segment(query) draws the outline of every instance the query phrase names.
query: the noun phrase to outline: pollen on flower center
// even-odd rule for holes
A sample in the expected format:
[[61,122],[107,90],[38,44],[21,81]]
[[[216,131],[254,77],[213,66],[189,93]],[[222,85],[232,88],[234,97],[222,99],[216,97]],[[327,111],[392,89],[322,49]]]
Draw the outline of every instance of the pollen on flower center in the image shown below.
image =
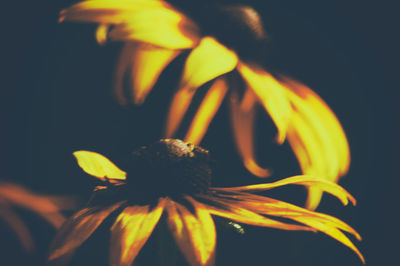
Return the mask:
[[208,151],[202,148],[186,142],[176,139],[163,139],[151,145],[142,147],[134,151],[131,156],[128,163],[127,175],[128,183],[132,189],[132,192],[139,189],[143,192],[159,196],[164,195],[170,196],[182,194],[204,193],[210,185],[211,179],[211,174],[210,159]]

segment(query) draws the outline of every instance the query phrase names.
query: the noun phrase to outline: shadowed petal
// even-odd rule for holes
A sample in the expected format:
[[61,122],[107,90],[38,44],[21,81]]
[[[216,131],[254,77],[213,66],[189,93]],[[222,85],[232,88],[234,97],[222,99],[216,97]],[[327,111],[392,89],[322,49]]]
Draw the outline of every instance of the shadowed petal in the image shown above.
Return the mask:
[[115,26],[108,32],[108,37],[113,40],[128,41],[140,41],[166,48],[175,49],[181,49],[193,47],[197,41],[197,27],[192,21],[163,1],[153,1],[135,0],[131,1],[117,0],[110,1],[102,0],[89,0],[76,4],[69,8],[62,11],[60,21],[68,20],[106,24]]
[[120,202],[107,207],[102,206],[90,207],[83,209],[77,213],[68,220],[64,224],[60,230],[57,234],[51,246],[50,251],[49,261],[57,259],[62,256],[68,256],[79,246],[91,236],[91,235],[109,215],[125,202]]
[[138,206],[126,207],[117,218],[111,229],[110,256],[110,265],[121,266],[127,266],[131,265],[137,255],[150,236],[161,216],[165,206],[166,199],[163,198],[159,200],[158,204],[154,209],[150,210],[149,205],[145,206]]
[[214,257],[216,238],[215,225],[207,209],[203,205],[189,197],[187,197],[194,207],[196,212],[194,215],[184,206],[171,200],[168,201],[167,206],[167,211],[168,215],[167,222],[176,242],[190,265],[208,265],[210,266],[214,264]]
[[208,128],[209,125],[219,108],[227,92],[228,88],[226,82],[224,78],[218,78],[213,84],[208,91],[203,100],[191,124],[187,134],[184,141],[198,145],[201,141]]
[[28,228],[25,225],[22,221],[16,214],[16,213],[9,209],[5,204],[1,204],[0,207],[0,218],[1,220],[6,222],[10,228],[14,231],[23,247],[26,251],[30,252],[34,250],[34,246],[32,238]]
[[[325,179],[336,182],[339,177],[347,173],[350,162],[350,154],[349,147],[346,136],[336,116],[325,102],[314,92],[309,88],[302,84],[285,77],[283,80],[287,86],[287,95],[296,113],[292,120],[288,130],[288,140],[294,151],[304,174],[319,176]],[[311,188],[306,206],[311,209],[315,209],[318,205],[322,194],[321,190]]]
[[107,158],[100,154],[94,152],[88,151],[77,151],[73,153],[79,165],[86,173],[96,177],[103,181],[110,180],[108,181],[119,180],[126,180],[126,172],[121,170],[113,163]]
[[250,88],[252,89],[259,100],[271,117],[278,129],[277,140],[278,143],[282,143],[285,139],[288,124],[290,120],[291,111],[292,111],[288,100],[285,94],[285,87],[270,74],[267,72],[256,66],[250,66],[240,62],[238,65],[238,69]]
[[241,102],[239,102],[239,98],[237,92],[233,91],[231,94],[231,100],[230,104],[232,116],[232,123],[235,140],[237,148],[246,168],[253,174],[259,177],[266,177],[270,175],[270,171],[259,166],[255,160],[254,147],[254,120],[255,112],[254,108],[256,101],[256,96],[251,90],[247,89],[243,98]]
[[319,178],[303,175],[299,175],[283,179],[272,183],[268,183],[253,185],[244,186],[227,188],[211,188],[217,191],[228,191],[232,192],[237,191],[262,191],[282,186],[289,185],[302,185],[308,187],[314,187],[322,190],[333,195],[339,199],[344,205],[347,205],[349,200],[355,205],[356,201],[354,197],[342,187],[332,182],[324,180]]
[[60,212],[60,207],[56,204],[61,203],[66,203],[67,199],[48,197],[33,193],[18,185],[7,183],[0,183],[0,196],[6,200],[11,203],[27,209],[41,216],[54,226],[56,228],[60,227],[65,220],[65,218]]

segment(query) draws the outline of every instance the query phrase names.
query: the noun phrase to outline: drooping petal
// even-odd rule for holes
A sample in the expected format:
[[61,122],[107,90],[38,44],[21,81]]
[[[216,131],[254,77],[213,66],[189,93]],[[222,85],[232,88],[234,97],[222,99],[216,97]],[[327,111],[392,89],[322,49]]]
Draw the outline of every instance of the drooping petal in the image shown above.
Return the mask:
[[34,245],[31,234],[30,234],[29,230],[25,225],[22,220],[18,217],[16,213],[14,212],[8,207],[5,204],[1,203],[0,208],[0,219],[3,221],[7,223],[7,224],[15,233],[23,247],[26,251],[30,252],[34,250]]
[[172,100],[167,118],[165,133],[166,138],[172,137],[178,128],[185,114],[198,87],[215,78],[233,70],[236,66],[238,59],[236,54],[221,44],[211,37],[204,37],[196,48],[191,52],[186,60],[181,81],[178,89]]
[[286,230],[300,230],[313,231],[309,228],[304,226],[294,224],[290,224],[271,219],[264,216],[260,215],[255,212],[248,209],[242,207],[235,202],[230,201],[222,198],[218,198],[214,196],[204,195],[197,195],[197,197],[204,199],[207,201],[206,203],[202,202],[206,207],[212,215],[215,215],[236,221],[242,223],[258,226],[268,227]]
[[281,144],[285,140],[287,128],[292,110],[289,102],[285,93],[286,90],[284,86],[269,73],[254,65],[250,66],[240,62],[238,65],[238,69],[245,81],[255,94],[260,102],[271,117],[275,124],[278,130],[277,138],[277,142]]
[[[74,215],[68,220],[64,224],[54,239],[50,249],[49,261],[55,260],[63,256],[69,256],[78,247],[92,235],[92,234],[109,215],[125,202],[119,202],[117,203],[104,208],[104,206],[88,207],[83,209]],[[63,262],[67,264],[67,261]]]
[[235,68],[238,62],[238,57],[234,52],[220,43],[212,37],[203,37],[198,46],[192,50],[187,59],[184,66],[183,75],[181,81],[180,88],[195,89],[207,82],[215,78],[231,71]]
[[138,43],[133,44],[129,43],[125,44],[120,56],[119,61],[117,65],[114,86],[114,90],[119,103],[125,105],[127,102],[123,92],[123,82],[125,79],[126,75],[130,74],[133,100],[135,104],[142,104],[157,81],[160,75],[165,68],[180,52],[176,50],[165,49],[151,45]]
[[206,265],[210,266],[214,264],[214,257],[216,238],[215,226],[213,221],[207,208],[190,197],[187,199],[192,203],[196,213],[194,215],[185,207],[179,203],[169,200],[166,206],[168,215],[167,222],[176,242],[190,265]]
[[224,78],[218,78],[209,89],[202,102],[191,124],[187,134],[184,140],[198,146],[201,141],[208,128],[210,123],[218,110],[228,90],[226,82]]
[[[296,114],[291,121],[288,131],[288,140],[293,149],[302,169],[303,173],[311,175],[319,176],[325,179],[336,182],[339,177],[347,173],[350,162],[350,154],[349,147],[346,136],[336,116],[326,103],[314,92],[306,86],[284,76],[283,80],[287,88],[286,93],[294,109]],[[322,194],[321,190],[315,189],[310,189],[307,204],[308,208],[313,209],[317,207]]]
[[239,98],[236,91],[231,92],[231,102],[230,102],[233,131],[237,148],[246,168],[254,175],[260,177],[266,177],[270,175],[270,170],[260,167],[257,163],[255,159],[254,145],[254,122],[255,116],[254,112],[255,112],[254,108],[256,101],[256,97],[251,90],[247,89],[243,98],[241,102],[239,102]]
[[54,202],[52,197],[47,197],[43,195],[36,194],[18,185],[9,183],[0,183],[0,197],[4,198],[8,202],[29,210],[36,214],[41,216],[56,228],[60,227],[64,223],[65,219],[64,215],[62,215],[60,211],[60,207]]
[[183,49],[193,47],[198,40],[198,30],[196,25],[188,18],[165,2],[152,0],[147,1],[141,0],[131,0],[133,1],[119,0],[110,1],[104,0],[88,0],[74,5],[71,7],[62,11],[60,21],[68,20],[106,24],[115,26],[108,32],[108,37],[113,40],[124,41],[139,41],[171,49]]
[[314,187],[331,194],[336,197],[345,205],[347,205],[349,200],[355,205],[356,201],[354,197],[342,187],[332,182],[324,180],[320,178],[312,177],[304,175],[300,175],[283,179],[272,183],[268,183],[253,185],[244,186],[227,188],[211,188],[217,191],[226,191],[230,192],[239,191],[262,191],[282,186],[289,185],[302,185],[308,187]]
[[113,181],[124,180],[126,179],[126,172],[121,170],[113,163],[109,159],[102,155],[94,152],[89,151],[85,151],[77,151],[73,153],[80,167],[88,174],[96,177],[103,181],[107,180],[111,182]]
[[130,266],[150,236],[161,216],[162,215],[166,199],[161,198],[156,207],[150,210],[149,206],[136,206],[126,207],[117,218],[111,229],[110,256],[110,265],[115,265],[126,266]]

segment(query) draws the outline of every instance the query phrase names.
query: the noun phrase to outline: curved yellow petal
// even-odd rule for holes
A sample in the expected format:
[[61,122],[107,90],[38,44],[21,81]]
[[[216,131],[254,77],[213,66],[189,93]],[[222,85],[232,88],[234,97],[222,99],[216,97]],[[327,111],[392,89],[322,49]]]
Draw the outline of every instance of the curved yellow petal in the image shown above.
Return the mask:
[[96,39],[99,44],[105,44],[107,40],[108,30],[109,32],[110,25],[106,24],[100,24],[97,28],[95,33]]
[[130,266],[150,236],[161,216],[163,212],[166,200],[162,198],[159,201],[156,207],[150,210],[149,206],[138,206],[126,207],[117,218],[114,224],[111,228],[110,257],[110,265],[115,265],[126,266]]
[[233,91],[231,94],[231,100],[230,105],[233,131],[237,148],[240,155],[241,156],[245,166],[248,170],[250,172],[256,176],[261,177],[266,177],[271,174],[269,170],[261,167],[256,163],[255,157],[254,146],[255,148],[254,139],[254,126],[255,112],[254,108],[256,101],[256,97],[251,90],[247,89],[243,98],[241,102],[239,102],[239,98],[237,92]]
[[169,200],[166,206],[167,214],[168,212],[167,222],[176,242],[190,265],[205,265],[209,266],[214,265],[214,260],[216,237],[215,225],[208,211],[203,205],[189,197],[188,198],[195,209],[195,216],[185,207],[179,203]]
[[167,65],[179,54],[179,50],[174,50],[166,49],[146,44],[139,43],[135,44],[125,44],[123,48],[117,65],[114,84],[114,91],[119,103],[125,105],[127,102],[124,93],[124,81],[129,71],[132,90],[133,91],[132,95],[135,104],[142,104],[157,81],[160,75]]
[[286,135],[287,127],[289,123],[292,110],[289,102],[285,93],[286,90],[283,84],[278,81],[269,73],[254,65],[250,66],[240,62],[238,65],[238,70],[248,85],[253,91],[262,105],[269,114],[274,122],[278,130],[277,141],[280,144],[284,142]]
[[103,181],[124,180],[126,179],[126,172],[121,170],[114,164],[108,159],[102,155],[94,152],[89,151],[85,151],[77,151],[73,153],[79,165],[86,173],[96,177]]
[[203,37],[196,48],[192,50],[187,59],[184,66],[183,74],[180,85],[180,88],[184,88],[193,90],[199,87],[205,83],[215,78],[233,70],[236,66],[238,62],[237,54],[220,43],[212,37]]
[[59,230],[52,243],[50,249],[49,261],[56,260],[63,256],[68,256],[78,247],[92,235],[92,234],[109,215],[125,202],[120,202],[106,207],[102,206],[90,207],[81,210],[64,223],[61,229]]
[[360,258],[364,264],[365,262],[361,253],[348,238],[347,236],[343,234],[340,230],[350,233],[357,237],[358,240],[361,240],[360,235],[351,227],[342,221],[334,217],[328,215],[307,210],[291,204],[276,200],[261,196],[245,193],[241,194],[226,196],[228,198],[232,198],[227,200],[231,204],[237,205],[251,210],[255,212],[270,216],[275,216],[293,220],[297,222],[301,223],[326,234],[352,249]]
[[218,78],[209,89],[202,102],[194,118],[186,135],[184,140],[193,144],[198,145],[201,141],[207,130],[212,120],[219,108],[228,90],[226,82],[224,78]]
[[[282,79],[287,86],[286,93],[294,109],[295,114],[291,120],[288,130],[288,139],[289,143],[292,147],[304,174],[318,176],[325,179],[336,182],[340,176],[344,175],[348,170],[350,162],[350,154],[349,147],[346,136],[336,116],[326,103],[314,92],[306,86],[288,78]],[[309,196],[306,204],[308,208],[313,209],[317,207],[322,195],[320,190],[311,188],[309,191]]]
[[224,188],[211,188],[218,191],[236,192],[234,191],[262,191],[267,190],[278,187],[288,185],[302,185],[308,187],[314,187],[331,194],[336,197],[345,205],[347,205],[349,200],[355,205],[356,201],[354,197],[342,187],[334,183],[320,178],[302,175],[299,175],[283,179],[272,183],[268,183],[252,185],[236,187]]
[[104,0],[89,0],[76,4],[69,8],[62,11],[60,21],[67,20],[115,25],[108,33],[108,37],[113,40],[128,41],[140,41],[171,49],[182,49],[194,47],[198,40],[198,30],[196,25],[188,18],[178,11],[174,9],[167,3],[163,1],[154,1],[132,0],[133,1],[120,0],[108,1]]
[[199,198],[207,199],[207,203],[203,203],[212,215],[216,215],[222,217],[235,221],[251,225],[267,227],[286,230],[300,230],[313,231],[313,229],[304,226],[282,222],[260,215],[254,211],[249,210],[248,208],[244,208],[239,205],[238,202],[233,202],[225,199],[207,195],[198,195]]

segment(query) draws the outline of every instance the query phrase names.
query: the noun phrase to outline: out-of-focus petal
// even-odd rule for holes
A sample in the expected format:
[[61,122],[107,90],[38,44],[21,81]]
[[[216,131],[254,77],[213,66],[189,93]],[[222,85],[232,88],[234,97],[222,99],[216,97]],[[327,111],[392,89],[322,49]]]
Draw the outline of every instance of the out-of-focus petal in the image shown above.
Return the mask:
[[120,202],[107,207],[101,206],[84,208],[66,221],[54,239],[50,249],[49,261],[55,260],[63,256],[69,256],[72,252],[92,235],[92,234],[109,215],[125,202]]
[[203,100],[191,124],[187,134],[184,141],[198,145],[201,141],[208,128],[210,123],[214,117],[227,93],[228,89],[226,82],[224,78],[218,78],[213,84],[208,91]]
[[183,118],[187,111],[194,96],[195,92],[194,90],[182,89],[176,92],[171,102],[168,113],[166,121],[165,132],[165,138],[169,138],[173,137],[179,126]]
[[237,64],[238,60],[237,55],[211,37],[204,37],[199,44],[189,55],[185,63],[183,74],[178,90],[174,96],[170,105],[170,109],[167,118],[165,133],[165,137],[169,138],[173,136],[175,132],[178,128],[185,114],[196,91],[196,89],[205,83],[217,77],[233,70]]
[[76,4],[69,8],[62,11],[60,21],[68,20],[106,24],[115,26],[108,31],[108,37],[113,40],[128,41],[141,41],[166,48],[175,49],[179,49],[192,48],[198,40],[198,30],[196,25],[188,18],[178,11],[174,9],[167,3],[163,1],[151,1],[135,0],[131,1],[121,0],[108,1],[104,0],[89,0]]
[[254,107],[256,102],[256,97],[251,90],[247,89],[243,98],[241,102],[239,102],[239,98],[236,91],[231,91],[231,101],[230,103],[233,131],[237,148],[246,168],[254,175],[260,177],[266,177],[270,175],[270,171],[259,166],[255,160],[254,145],[254,121],[255,111]]
[[179,54],[178,50],[163,49],[152,45],[137,43],[133,44],[129,43],[124,45],[117,65],[114,86],[115,95],[120,104],[125,105],[127,102],[124,93],[124,82],[126,75],[130,74],[133,100],[135,104],[142,104],[157,81],[160,75],[167,65]]
[[278,131],[277,138],[277,142],[281,144],[285,140],[287,128],[289,123],[292,109],[285,93],[286,90],[284,86],[269,73],[254,65],[250,66],[240,62],[238,65],[238,69],[241,74],[248,85],[254,92],[265,109],[269,114],[277,127]]
[[166,200],[162,198],[158,201],[158,205],[154,209],[150,210],[148,205],[146,206],[136,206],[126,207],[117,218],[111,229],[110,256],[110,265],[114,265],[127,266],[131,265],[137,255],[152,233],[162,214]]
[[167,204],[167,211],[168,215],[167,222],[176,242],[190,265],[205,265],[210,266],[214,264],[214,258],[216,239],[215,225],[207,209],[203,205],[189,197],[188,197],[196,211],[194,216],[187,208],[180,204],[171,200]]
[[[294,115],[288,130],[288,140],[294,151],[302,169],[303,173],[320,177],[332,181],[336,182],[339,177],[347,173],[350,162],[350,154],[349,147],[346,136],[336,116],[326,103],[314,92],[309,88],[304,85],[286,77],[282,79],[287,86],[286,92],[296,114]],[[317,207],[322,194],[321,190],[315,189],[310,189],[307,204],[308,208],[313,209]]]
[[332,182],[315,177],[301,175],[299,176],[295,176],[283,179],[272,183],[268,183],[253,185],[225,188],[211,188],[217,191],[225,191],[229,192],[240,191],[262,191],[282,186],[289,185],[302,185],[308,187],[314,187],[331,194],[336,197],[345,205],[347,205],[349,200],[355,205],[356,201],[354,197],[342,187]]
[[6,222],[9,227],[14,231],[23,247],[26,251],[31,252],[34,250],[34,246],[31,234],[30,234],[29,230],[18,216],[4,204],[1,203],[0,208],[0,219],[5,222]]
[[107,40],[108,30],[109,32],[110,25],[106,24],[101,24],[97,27],[96,32],[96,39],[99,44],[105,44]]
[[198,195],[198,197],[203,199],[207,201],[206,203],[202,202],[206,207],[211,214],[215,215],[236,221],[242,223],[258,226],[268,227],[286,230],[300,230],[313,231],[313,229],[304,226],[293,224],[286,223],[262,216],[253,211],[246,208],[241,207],[240,203],[228,200],[207,195]]
[[88,174],[96,177],[103,181],[110,180],[108,181],[122,180],[126,180],[126,172],[121,170],[113,163],[109,159],[102,155],[94,152],[89,151],[85,151],[77,151],[73,153],[80,167]]
[[237,54],[220,43],[212,37],[203,37],[196,48],[192,50],[187,59],[184,66],[183,75],[181,81],[180,88],[195,89],[207,82],[215,78],[233,70],[236,66],[238,62]]
[[58,205],[52,201],[52,198],[36,194],[18,185],[9,183],[0,183],[0,197],[5,199],[8,202],[19,206],[29,210],[36,214],[41,216],[54,226],[56,228],[60,227],[65,221],[65,217],[60,213],[60,209]]

